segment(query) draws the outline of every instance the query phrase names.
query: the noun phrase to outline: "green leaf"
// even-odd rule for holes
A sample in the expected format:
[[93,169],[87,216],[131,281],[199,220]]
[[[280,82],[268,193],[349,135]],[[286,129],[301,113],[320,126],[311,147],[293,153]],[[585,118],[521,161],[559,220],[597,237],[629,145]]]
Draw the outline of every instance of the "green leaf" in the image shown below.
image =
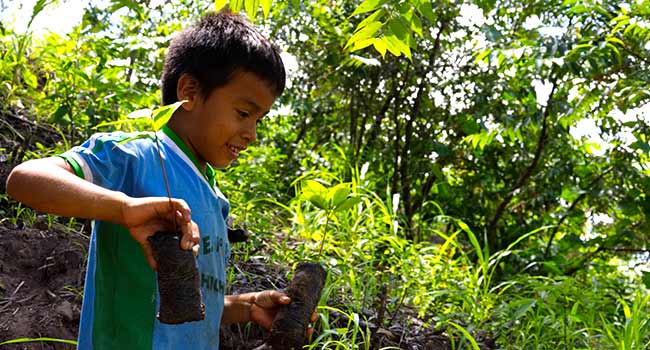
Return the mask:
[[512,317],[513,320],[517,320],[521,318],[528,310],[536,304],[536,300],[534,299],[525,299],[521,301],[516,304],[520,304],[519,306]]
[[542,263],[546,271],[554,273],[558,275],[562,275],[562,272],[556,263],[552,261],[546,261]]
[[302,190],[302,194],[304,198],[320,209],[326,210],[330,207],[327,204],[326,197],[328,192],[327,188],[320,183],[314,180],[308,180],[303,183]]
[[16,344],[32,342],[53,342],[64,343],[68,344],[77,345],[77,342],[73,340],[70,340],[54,338],[40,337],[42,338],[21,338],[13,339],[1,342],[0,345]]
[[326,195],[328,191],[326,187],[319,182],[314,180],[307,180],[306,182],[305,180],[303,187],[303,191],[307,191],[320,194],[324,196]]
[[379,9],[376,11],[371,15],[366,18],[358,24],[356,29],[355,30],[356,33],[360,28],[364,27],[368,24],[374,22],[380,22],[379,19],[387,12],[383,9]]
[[413,32],[417,33],[420,37],[424,38],[423,27],[423,25],[420,19],[413,11],[414,10],[410,10],[404,18],[406,19],[410,26],[410,28]]
[[622,56],[619,49],[614,45],[608,42],[606,46],[607,47],[611,49],[616,60],[619,65],[621,65],[623,62]]
[[363,200],[359,197],[349,197],[338,206],[335,209],[336,211],[341,212],[345,211],[351,208],[361,202]]
[[182,100],[170,105],[163,106],[153,111],[153,130],[156,131],[160,130],[169,120],[173,116],[174,112],[187,100]]
[[481,31],[485,34],[487,39],[492,42],[494,42],[498,40],[503,36],[501,32],[493,25],[485,25],[481,27]]
[[115,144],[114,148],[118,146],[129,142],[137,139],[148,138],[152,138],[152,134],[148,133],[138,133],[140,134],[135,134],[134,136],[126,138],[122,140],[121,140]]
[[27,85],[33,89],[36,89],[38,85],[37,79],[35,75],[30,70],[26,69],[22,71],[23,79]]
[[324,210],[328,210],[329,208],[324,197],[316,194],[310,194],[305,198],[311,203],[318,208]]
[[625,43],[620,39],[616,37],[612,36],[610,36],[606,38],[606,41],[618,44],[622,47],[625,47]]
[[374,38],[373,41],[373,45],[376,50],[381,54],[382,58],[385,58],[385,55],[387,50],[387,46],[384,40],[384,38]]
[[464,328],[461,326],[453,322],[446,323],[452,326],[461,332],[465,338],[469,341],[471,346],[473,350],[480,350],[480,348],[474,337]]
[[391,37],[395,39],[390,39],[387,37],[382,37],[383,41],[386,45],[387,50],[392,54],[397,57],[400,56],[401,52],[399,47],[395,44],[395,40],[399,41],[398,40],[394,35]]
[[47,6],[53,2],[53,1],[42,0],[38,0],[32,9],[32,14],[27,26],[28,29],[31,25],[36,16]]
[[[403,53],[411,60],[411,53],[410,48],[408,44],[410,41],[410,33],[399,19],[395,19],[390,22],[386,35],[387,44],[389,42],[388,49],[391,53],[395,54],[393,51],[397,50],[398,52],[397,56]],[[392,45],[393,50],[390,49]]]
[[571,187],[567,187],[563,188],[560,197],[570,203],[572,202],[582,194],[586,192],[577,187],[569,186]]
[[631,312],[630,308],[628,304],[625,300],[621,298],[622,299],[619,299],[621,305],[622,303],[625,318],[628,320],[631,318]]
[[583,4],[580,4],[576,5],[571,8],[568,13],[571,14],[580,14],[586,12],[590,10],[588,7]]
[[215,0],[215,11],[219,11],[226,6],[226,5],[228,1],[226,0]]
[[152,110],[148,108],[144,109],[142,109],[134,111],[125,116],[129,119],[151,118],[152,112]]
[[401,41],[406,41],[410,34],[409,31],[403,23],[401,19],[397,18],[393,18],[389,23],[389,27],[390,29],[396,36]]
[[146,130],[151,128],[152,124],[152,120],[150,116],[145,117],[129,119],[121,119],[113,121],[102,122],[93,127],[93,129],[100,129],[105,127],[114,126],[118,129],[122,129],[124,125],[132,126],[137,130]]
[[647,154],[649,154],[650,152],[650,144],[646,142],[640,141],[642,140],[638,140],[633,143],[629,146],[633,149],[637,149],[642,151]]
[[431,22],[435,23],[436,21],[436,14],[434,13],[431,1],[423,1],[417,9],[419,13],[423,15],[425,18]]
[[375,34],[384,24],[380,22],[371,22],[364,27],[360,29],[349,39],[344,48],[345,49],[353,45],[357,42],[362,41],[366,39],[373,38]]
[[[411,60],[411,53],[410,48],[407,44],[410,38],[410,33],[404,28],[403,24],[397,24],[393,23],[389,28],[386,38],[387,48],[390,52],[396,56],[400,56],[401,53],[403,53]],[[395,33],[396,30],[399,33]]]
[[476,0],[476,5],[478,5],[482,10],[486,12],[490,12],[493,8],[494,9],[496,2],[496,0],[478,0],[477,2]]
[[264,16],[264,19],[267,19],[271,9],[271,7],[273,0],[260,0]]
[[488,61],[488,57],[492,51],[492,49],[490,48],[488,48],[479,53],[474,61],[474,63],[477,63],[482,61],[485,63],[489,62]]
[[231,1],[230,2],[230,8],[233,12],[237,13],[238,12],[243,8],[244,4],[244,0],[233,0]]
[[370,39],[366,39],[356,42],[350,50],[352,52],[362,49],[374,44],[374,42],[375,38],[368,38]]
[[245,0],[245,9],[252,23],[253,22],[256,16],[256,15],[259,3],[259,0]]
[[60,105],[54,113],[52,114],[51,119],[52,122],[57,123],[61,122],[61,121],[63,117],[64,116],[69,113],[69,109],[68,107],[64,105]]
[[358,6],[355,10],[350,17],[363,13],[369,12],[375,10],[386,2],[386,0],[366,0]]
[[341,183],[329,189],[327,193],[327,199],[331,206],[334,207],[338,206],[340,204],[347,198],[351,191],[350,184],[346,183]]
[[630,22],[630,18],[626,15],[621,15],[611,20],[610,23],[616,23],[616,24],[609,33],[615,34],[623,27],[629,24]]

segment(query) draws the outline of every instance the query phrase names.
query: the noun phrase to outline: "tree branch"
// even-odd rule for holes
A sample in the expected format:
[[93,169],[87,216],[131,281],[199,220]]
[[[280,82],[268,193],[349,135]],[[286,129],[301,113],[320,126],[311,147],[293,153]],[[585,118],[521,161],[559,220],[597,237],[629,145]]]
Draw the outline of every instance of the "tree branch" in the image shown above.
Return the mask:
[[650,254],[650,249],[634,248],[604,248],[603,250],[612,252],[633,253],[637,253]]
[[[410,77],[410,63],[408,63],[405,70],[405,75],[398,89],[398,84],[393,78],[393,82],[391,94],[386,98],[379,112],[375,116],[375,118],[369,130],[370,134],[367,141],[364,143],[363,141],[365,130],[365,122],[366,118],[364,118],[364,123],[360,124],[361,131],[357,142],[356,153],[359,154],[364,144],[369,145],[374,142],[379,133],[381,122],[385,117],[388,110],[393,100],[399,96],[406,85]],[[401,104],[401,100],[395,103],[397,104]]]
[[495,251],[495,248],[498,247],[497,241],[496,230],[498,223],[504,213],[505,209],[512,199],[517,190],[519,190],[531,177],[540,160],[547,141],[548,133],[548,118],[550,114],[550,108],[557,85],[557,80],[555,78],[543,116],[542,127],[535,152],[533,160],[523,173],[518,178],[513,187],[499,204],[493,216],[488,223],[486,230],[488,244],[490,251]]
[[614,169],[614,166],[610,167],[604,172],[590,182],[587,186],[584,193],[580,194],[572,203],[565,213],[559,220],[552,232],[546,247],[545,249],[544,258],[547,259],[550,253],[550,249],[553,241],[562,224],[569,215],[577,206],[577,204],[587,196],[587,191],[591,190],[593,186],[608,174]]
[[430,71],[440,49],[442,34],[447,26],[448,21],[441,21],[438,33],[436,37],[433,49],[429,55],[428,66],[421,75],[420,83],[417,89],[417,93],[410,112],[410,116],[406,123],[404,133],[405,138],[404,145],[402,149],[400,169],[399,170],[401,181],[401,190],[402,202],[404,205],[406,221],[407,238],[413,239],[411,230],[413,215],[416,208],[411,201],[411,184],[409,174],[409,160],[413,135],[413,130],[415,122],[419,115],[423,97],[428,88],[428,81],[424,78],[429,70]]

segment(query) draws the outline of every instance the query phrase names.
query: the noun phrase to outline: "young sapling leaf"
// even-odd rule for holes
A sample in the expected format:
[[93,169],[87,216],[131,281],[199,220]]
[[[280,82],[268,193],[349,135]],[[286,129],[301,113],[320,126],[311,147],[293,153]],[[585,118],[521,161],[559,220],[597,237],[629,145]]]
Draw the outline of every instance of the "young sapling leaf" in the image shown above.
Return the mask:
[[307,191],[317,193],[323,195],[328,191],[326,187],[319,182],[314,180],[309,180],[305,181],[305,188],[304,186],[305,191]]
[[264,18],[265,20],[268,19],[268,16],[270,12],[272,3],[272,0],[261,0],[261,2]]
[[126,139],[118,142],[116,144],[114,147],[116,147],[123,144],[137,139],[146,138],[151,138],[151,134],[147,133],[143,133],[145,134],[139,134],[137,135]]
[[341,183],[329,189],[327,195],[327,200],[329,205],[333,208],[337,207],[339,205],[347,198],[351,191],[350,187],[348,183]]
[[[182,100],[170,105],[163,106],[153,110],[148,108],[137,110],[130,113],[126,116],[126,120],[122,119],[116,121],[104,122],[97,125],[96,128],[100,128],[108,126],[134,125],[139,126],[144,125],[144,128],[139,127],[135,129],[148,129],[155,132],[160,130],[166,124],[176,111],[186,100]],[[141,136],[125,139],[123,142],[128,142],[141,137]]]
[[215,3],[215,11],[219,11],[226,6],[226,5],[228,1],[226,0],[216,0]]
[[[159,263],[157,277],[160,300],[158,318],[162,323],[176,324],[204,319],[205,311],[200,290],[200,284],[196,260],[191,251],[180,249],[181,234],[174,214],[174,231],[159,231],[148,238],[153,250],[155,260]],[[140,109],[128,114],[125,119],[101,124],[98,126],[121,125],[136,125],[138,130],[147,129],[147,132],[139,133],[120,141],[116,146],[141,138],[150,138],[154,140],[169,202],[170,210],[174,211],[171,192],[161,150],[160,141],[157,133],[170,119],[176,111],[187,100],[183,100],[155,109]]]
[[127,117],[129,119],[140,119],[145,118],[149,119],[152,114],[152,110],[148,108],[144,109],[142,109],[134,111],[128,114]]
[[166,124],[176,111],[186,100],[182,100],[177,102],[173,104],[167,105],[154,110],[152,114],[153,122],[152,126],[154,131],[159,131]]
[[335,211],[345,211],[351,208],[362,201],[363,200],[359,197],[353,196],[355,197],[349,197],[347,198],[337,206],[336,205]]
[[326,210],[329,209],[328,203],[326,197],[328,192],[327,188],[318,182],[314,180],[306,180],[302,188],[302,194],[304,198],[320,209]]
[[351,195],[352,192],[350,183],[341,183],[334,186],[329,189],[319,182],[314,180],[307,180],[302,183],[301,192],[301,197],[308,201],[318,208],[324,211],[326,219],[318,255],[322,257],[322,252],[327,234],[331,215],[335,212],[344,211],[361,202],[361,198],[354,194]]

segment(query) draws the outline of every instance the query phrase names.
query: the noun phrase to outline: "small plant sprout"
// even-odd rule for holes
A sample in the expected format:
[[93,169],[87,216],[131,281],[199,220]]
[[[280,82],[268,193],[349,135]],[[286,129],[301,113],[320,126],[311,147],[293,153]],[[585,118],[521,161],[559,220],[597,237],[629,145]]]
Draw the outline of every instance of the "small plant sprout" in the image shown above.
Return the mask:
[[326,222],[323,229],[324,232],[322,236],[318,255],[321,256],[328,229],[330,218],[333,213],[346,211],[355,205],[361,202],[361,198],[351,192],[351,183],[341,183],[329,188],[317,181],[313,180],[306,180],[302,185],[301,197],[309,202],[316,207],[323,211],[326,218]]
[[[174,214],[174,231],[158,231],[147,238],[152,248],[154,258],[158,264],[157,278],[160,300],[157,317],[162,323],[175,324],[201,320],[205,319],[205,308],[203,304],[200,289],[197,261],[192,252],[180,248],[181,233]],[[152,110],[148,109],[140,110],[130,113],[127,117],[128,121],[118,121],[119,124],[125,124],[138,123],[153,131],[153,136],[168,197],[170,210],[173,210],[172,198],[168,179],[161,151],[160,143],[157,133],[170,119],[178,108],[187,101],[184,100]],[[151,133],[140,133],[122,140],[119,145],[140,138],[151,138]]]
[[[124,125],[135,125],[139,128],[146,129],[153,131],[154,138],[166,188],[170,206],[172,209],[171,194],[168,182],[167,175],[161,153],[159,140],[157,133],[171,118],[176,111],[187,100],[182,100],[175,103],[154,109],[145,109],[137,110],[127,115],[127,120],[121,120],[102,123],[97,126],[97,128],[108,126],[116,126],[120,127]],[[136,139],[150,137],[150,134],[140,134],[123,140],[119,144],[126,143]],[[175,221],[175,228],[177,226]]]

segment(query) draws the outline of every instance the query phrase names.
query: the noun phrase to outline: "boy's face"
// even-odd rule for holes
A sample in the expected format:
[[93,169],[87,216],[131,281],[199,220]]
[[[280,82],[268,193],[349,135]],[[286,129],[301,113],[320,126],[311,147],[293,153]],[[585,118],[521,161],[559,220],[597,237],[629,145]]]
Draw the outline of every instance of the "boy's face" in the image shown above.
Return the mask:
[[256,140],[256,128],[263,116],[267,114],[276,98],[266,82],[253,73],[245,72],[237,72],[226,85],[216,88],[207,97],[196,96],[191,108],[188,112],[190,119],[184,122],[185,135],[184,139],[197,156],[200,163],[207,162],[217,168],[225,168],[251,143]]

